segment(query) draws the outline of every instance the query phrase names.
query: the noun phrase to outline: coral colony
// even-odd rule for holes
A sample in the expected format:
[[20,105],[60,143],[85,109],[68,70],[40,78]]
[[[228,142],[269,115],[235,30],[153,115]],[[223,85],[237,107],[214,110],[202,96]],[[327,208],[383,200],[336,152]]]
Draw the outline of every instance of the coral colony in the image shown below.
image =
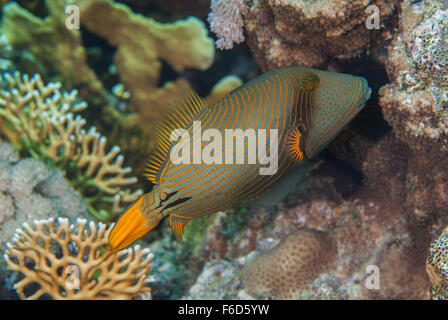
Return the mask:
[[[126,186],[136,183],[136,177],[127,177],[132,168],[122,167],[124,159],[119,153],[120,149],[116,146],[106,153],[106,138],[102,136],[92,126],[87,132],[84,126],[86,122],[78,113],[88,106],[83,102],[77,102],[77,91],[65,92],[60,91],[61,83],[51,83],[45,84],[37,74],[30,79],[27,75],[16,72],[12,75],[7,73],[3,75],[3,83],[7,89],[0,90],[0,126],[4,135],[22,151],[29,153],[39,160],[52,162],[52,166],[67,170],[67,175],[72,181],[73,186],[82,194],[89,204],[90,214],[102,220],[107,220],[113,209],[118,210],[120,201],[127,202],[133,202],[142,191],[130,191]],[[87,189],[91,186],[97,189],[94,196],[89,197]]]
[[[115,253],[110,253],[105,247],[108,230],[104,224],[78,219],[76,225],[69,225],[68,219],[59,217],[56,221],[51,218],[46,220],[37,220],[31,224],[25,223],[16,231],[11,243],[6,244],[7,248],[5,258],[10,269],[23,273],[24,278],[18,282],[14,286],[21,298],[34,299],[47,295],[55,299],[125,299],[141,297],[151,298],[151,291],[147,284],[153,279],[146,276],[150,269],[150,261],[152,257],[148,249],[142,249],[137,245],[133,248]],[[33,288],[27,292],[27,287]],[[37,284],[37,288],[31,285]]]
[[[448,9],[446,0],[349,0],[193,0],[189,1],[171,0],[47,0],[43,1],[3,1],[0,30],[0,299],[279,299],[368,299],[448,299]],[[213,316],[214,310],[185,303],[178,309],[178,314]]]

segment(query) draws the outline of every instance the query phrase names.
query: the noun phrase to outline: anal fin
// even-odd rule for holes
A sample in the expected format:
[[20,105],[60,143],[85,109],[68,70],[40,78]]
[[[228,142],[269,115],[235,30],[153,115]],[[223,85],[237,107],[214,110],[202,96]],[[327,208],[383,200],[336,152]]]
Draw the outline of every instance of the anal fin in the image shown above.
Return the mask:
[[180,241],[182,240],[183,230],[185,226],[190,220],[179,217],[172,214],[170,214],[170,222],[169,222],[172,229],[175,234],[177,239]]

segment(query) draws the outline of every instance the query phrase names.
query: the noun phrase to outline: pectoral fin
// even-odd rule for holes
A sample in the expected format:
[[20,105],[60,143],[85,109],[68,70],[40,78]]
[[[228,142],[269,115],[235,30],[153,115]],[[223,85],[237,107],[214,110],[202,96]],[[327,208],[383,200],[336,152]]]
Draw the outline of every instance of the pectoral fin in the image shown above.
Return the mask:
[[302,128],[298,126],[294,126],[288,130],[286,140],[286,147],[288,154],[295,162],[300,163],[304,161],[303,143],[304,137],[306,133]]

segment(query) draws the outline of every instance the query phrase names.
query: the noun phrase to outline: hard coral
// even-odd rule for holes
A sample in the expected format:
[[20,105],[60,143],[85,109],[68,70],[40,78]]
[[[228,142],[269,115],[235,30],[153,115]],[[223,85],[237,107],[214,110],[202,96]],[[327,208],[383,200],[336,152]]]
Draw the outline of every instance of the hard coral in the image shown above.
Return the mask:
[[310,281],[311,281],[320,273],[330,266],[335,256],[335,244],[332,239],[327,233],[313,230],[301,229],[284,239],[278,246],[267,252],[259,255],[250,260],[245,269],[245,288],[248,293],[257,297],[274,297],[277,299],[297,299],[302,291]]
[[186,300],[210,300],[235,299],[237,296],[242,286],[241,275],[241,266],[234,262],[227,261],[223,259],[217,259],[207,262],[203,268],[201,273],[197,278],[195,283],[189,290],[187,295],[182,298]]
[[448,18],[447,20],[448,11],[441,8],[439,8],[430,18],[423,20],[421,24],[414,30],[412,39],[408,46],[410,50],[412,58],[420,72],[420,76],[424,79],[433,80],[439,83],[439,85],[448,86]]
[[426,269],[432,285],[430,291],[430,295],[432,299],[437,300],[448,300],[448,226],[443,232],[440,237],[433,242],[430,249],[430,253],[426,263]]
[[15,49],[19,49],[22,55],[19,63],[20,69],[32,73],[39,72],[45,78],[53,73],[58,75],[59,79],[64,82],[65,86],[71,89],[78,87],[83,87],[82,94],[84,98],[89,97],[91,102],[93,97],[100,103],[107,102],[107,97],[102,84],[87,62],[87,53],[82,44],[81,31],[77,29],[70,29],[66,27],[66,19],[65,8],[67,4],[65,0],[45,1],[49,15],[43,19],[34,15],[14,2],[10,2],[2,8],[1,29],[9,44]]
[[366,20],[372,13],[365,12],[368,5],[374,5],[379,9],[381,23],[383,27],[393,21],[395,1],[376,0],[371,2],[360,0],[352,1],[340,0],[310,1],[300,0],[296,1],[286,0],[255,0],[245,18],[245,25],[248,35],[248,43],[254,53],[259,65],[263,70],[267,70],[286,65],[296,64],[312,66],[322,66],[332,57],[341,58],[349,58],[358,54],[379,39],[386,38],[383,34],[384,30],[370,29],[366,27]]
[[[381,89],[380,93],[381,97],[380,102],[384,117],[394,129],[396,135],[402,140],[407,142],[413,150],[430,149],[435,152],[448,151],[448,116],[444,108],[448,103],[448,88],[441,86],[448,71],[448,67],[444,66],[445,42],[443,34],[431,35],[432,28],[443,28],[446,18],[446,14],[441,13],[442,9],[435,10],[432,6],[425,6],[421,3],[413,4],[403,2],[403,12],[399,25],[399,31],[389,49],[389,57],[386,63],[386,67],[390,83]],[[431,42],[426,38],[431,37]]]
[[214,104],[228,93],[237,88],[243,84],[242,80],[238,77],[233,75],[223,77],[219,82],[215,84],[210,93],[206,98],[206,100],[209,105],[213,105]]
[[168,82],[160,87],[159,83],[162,67],[162,60],[169,64],[176,72],[181,72],[188,68],[207,69],[212,64],[215,51],[212,40],[207,35],[207,30],[204,25],[199,19],[192,17],[170,23],[161,23],[133,12],[126,5],[107,0],[73,0],[72,3],[79,6],[81,22],[92,32],[106,39],[109,43],[117,48],[117,52],[113,58],[124,87],[131,93],[131,106],[138,112],[140,124],[145,131],[149,131],[164,112],[168,104],[181,89],[190,87],[185,78],[179,78],[173,82]]
[[64,177],[63,172],[57,169],[47,169],[44,164],[36,159],[30,158],[20,159],[16,151],[12,145],[5,143],[0,143],[0,245],[4,245],[13,235],[15,230],[24,222],[34,219],[41,219],[45,217],[56,217],[62,215],[73,218],[84,215],[87,209],[87,205],[80,195],[70,187],[67,181]]
[[[85,197],[89,204],[89,210],[96,218],[106,220],[119,211],[121,202],[133,202],[142,191],[131,191],[125,187],[136,182],[136,178],[127,176],[131,169],[123,166],[124,159],[119,153],[120,149],[116,146],[106,153],[106,138],[101,136],[93,126],[87,132],[84,127],[86,121],[79,115],[73,115],[87,107],[86,102],[77,102],[77,91],[61,92],[61,83],[52,83],[44,84],[39,75],[35,75],[30,79],[26,74],[22,75],[18,71],[12,75],[7,73],[1,77],[3,88],[0,92],[0,134],[3,135],[21,151],[26,152],[38,159],[49,162],[51,166],[61,168],[67,172],[67,177],[75,188]],[[114,204],[112,208],[108,207],[110,203]]]
[[[5,6],[1,27],[11,47],[22,54],[18,69],[30,73],[40,73],[45,80],[52,79],[63,82],[70,89],[77,88],[80,94],[92,107],[102,107],[102,123],[107,123],[121,129],[119,138],[133,136],[131,146],[126,146],[130,153],[142,152],[142,156],[147,157],[147,153],[143,153],[139,144],[135,142],[136,131],[134,123],[138,124],[145,134],[150,133],[155,124],[165,112],[169,104],[180,91],[190,87],[189,81],[180,74],[189,69],[206,70],[213,63],[215,48],[204,23],[197,18],[193,17],[168,23],[162,23],[131,10],[127,5],[109,0],[47,0],[44,5],[50,14],[42,19],[13,2]],[[69,5],[78,7],[81,25],[94,34],[105,39],[111,46],[116,47],[113,64],[103,73],[97,76],[87,62],[87,52],[94,52],[83,46],[81,36],[82,30],[66,28],[66,20],[71,17],[66,14],[65,9]],[[105,106],[109,104],[108,93],[105,89],[106,79],[119,77],[123,87],[130,93],[130,110],[135,113],[128,115],[131,111],[121,112],[113,112]],[[161,83],[163,61],[178,74],[177,80]],[[102,50],[97,47],[95,51],[101,55]],[[170,4],[163,0],[162,6]],[[185,4],[191,9],[191,3]],[[146,141],[144,148],[148,148]]]
[[0,34],[0,69],[2,72],[9,71],[14,68],[13,67],[13,61],[10,60],[14,57],[14,53],[12,49],[12,47],[8,42],[7,38],[2,34]]
[[[389,56],[386,62],[386,68],[390,83],[380,89],[380,106],[385,119],[392,127],[395,135],[409,146],[412,152],[408,161],[407,184],[407,199],[406,203],[412,207],[412,211],[419,216],[425,216],[437,212],[445,216],[445,209],[448,202],[445,191],[448,187],[448,179],[446,175],[448,168],[448,114],[446,110],[448,103],[448,90],[444,78],[448,71],[445,60],[446,11],[441,7],[441,3],[435,1],[414,3],[406,0],[402,5],[402,15],[399,22],[399,30],[388,50]],[[433,34],[433,29],[441,33]]]
[[36,299],[47,296],[57,299],[128,299],[142,297],[150,297],[151,289],[147,286],[152,279],[146,275],[150,270],[150,261],[152,257],[148,249],[141,249],[139,245],[115,253],[106,248],[107,236],[109,231],[104,224],[91,222],[87,224],[87,220],[78,219],[76,225],[69,225],[69,220],[61,217],[56,220],[52,219],[34,221],[32,225],[24,223],[21,229],[17,230],[11,242],[7,246],[5,257],[10,269],[21,272],[25,277],[14,285],[21,298]]
[[234,43],[240,43],[245,40],[242,27],[244,26],[243,17],[248,11],[248,8],[244,0],[211,0],[211,6],[210,4],[211,11],[207,19],[210,24],[210,28],[212,32],[216,33],[219,38],[215,43],[218,49],[231,49],[234,45]]

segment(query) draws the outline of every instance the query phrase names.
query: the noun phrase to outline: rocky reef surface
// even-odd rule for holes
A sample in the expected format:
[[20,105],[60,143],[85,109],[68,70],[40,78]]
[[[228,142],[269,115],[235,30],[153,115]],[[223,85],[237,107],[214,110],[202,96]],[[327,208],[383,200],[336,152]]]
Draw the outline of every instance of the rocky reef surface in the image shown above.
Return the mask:
[[[327,1],[328,6],[319,6],[320,1],[306,7],[302,1],[253,1],[245,20],[249,44],[261,68],[270,69],[277,66],[298,63],[316,66],[330,64],[334,69],[350,71],[350,62],[335,62],[334,58],[347,59],[368,50],[378,69],[385,68],[387,76],[366,108],[366,112],[343,132],[320,158],[316,166],[281,205],[273,209],[251,209],[247,220],[235,236],[227,237],[216,227],[208,227],[204,248],[215,248],[214,253],[186,298],[200,298],[206,296],[204,292],[198,293],[197,288],[222,297],[222,286],[227,283],[228,296],[234,299],[260,298],[254,292],[253,281],[236,283],[217,278],[216,270],[232,269],[234,274],[244,274],[255,254],[269,255],[269,251],[280,243],[287,241],[298,229],[303,228],[325,232],[335,241],[335,262],[327,270],[308,277],[306,287],[297,286],[299,299],[423,299],[444,297],[440,287],[444,277],[443,264],[446,248],[442,239],[433,245],[431,264],[437,265],[438,287],[428,290],[435,277],[424,267],[432,241],[437,238],[448,221],[446,210],[448,169],[447,165],[446,108],[447,103],[446,8],[442,1],[420,1],[374,2],[380,8],[382,23],[380,30],[371,32],[359,42],[356,37],[368,30],[360,27],[364,22],[365,2]],[[266,290],[269,282],[261,271],[256,288],[263,298],[275,298],[281,288],[281,281],[277,281],[277,288]],[[343,13],[344,6],[351,6],[351,16],[331,9],[338,2]],[[289,283],[294,283],[294,268],[289,268]],[[275,278],[278,272],[271,272],[271,277]],[[371,63],[363,59],[367,66]]]
[[[448,55],[448,10],[445,1],[324,0],[320,1],[264,0],[213,0],[208,20],[215,39],[207,35],[206,13],[209,2],[201,0],[193,1],[188,9],[175,0],[127,1],[129,6],[109,0],[72,0],[82,9],[81,30],[66,30],[59,14],[62,10],[62,1],[45,1],[46,18],[38,10],[13,4],[6,6],[2,20],[2,44],[0,55],[6,70],[16,69],[41,73],[46,80],[57,79],[70,89],[76,88],[89,105],[88,121],[96,123],[109,140],[121,147],[132,167],[140,173],[148,150],[148,138],[143,138],[164,111],[165,106],[179,88],[206,83],[202,88],[211,103],[242,83],[239,77],[210,76],[216,63],[240,75],[247,73],[252,56],[261,71],[291,64],[299,64],[365,76],[374,93],[367,106],[314,163],[312,168],[284,201],[273,207],[239,208],[192,220],[185,228],[183,243],[176,241],[166,221],[140,241],[153,252],[151,295],[156,299],[446,299],[446,235],[448,195]],[[29,157],[21,159],[11,145],[2,142],[0,146],[0,240],[3,244],[24,221],[58,216],[81,217],[86,211],[86,204],[64,179],[63,173]],[[379,27],[367,27],[367,19],[380,20]],[[213,39],[218,49],[235,47],[228,52],[214,51]],[[99,46],[89,46],[86,39],[99,42]],[[187,18],[191,11],[201,19]],[[42,40],[37,44],[30,35]],[[161,10],[154,14],[153,5]],[[22,21],[17,30],[15,21]],[[259,71],[252,71],[247,80]],[[108,61],[101,67],[100,59]]]
[[23,223],[35,219],[63,216],[71,218],[82,217],[86,214],[87,209],[87,205],[80,195],[70,187],[61,170],[53,169],[47,169],[44,163],[32,158],[20,159],[17,153],[12,145],[5,143],[0,143],[0,244],[4,247],[5,243],[11,239],[16,229],[20,227]]
[[[396,16],[395,8],[398,1],[354,1],[336,0],[321,1],[257,0],[252,2],[248,13],[245,17],[245,25],[248,36],[248,43],[258,63],[264,71],[280,66],[295,64],[321,67],[326,65],[330,59],[354,57],[364,51],[369,47],[374,47],[388,38]],[[366,28],[366,19],[375,12],[365,9],[369,6],[374,7],[381,15],[381,28]]]

